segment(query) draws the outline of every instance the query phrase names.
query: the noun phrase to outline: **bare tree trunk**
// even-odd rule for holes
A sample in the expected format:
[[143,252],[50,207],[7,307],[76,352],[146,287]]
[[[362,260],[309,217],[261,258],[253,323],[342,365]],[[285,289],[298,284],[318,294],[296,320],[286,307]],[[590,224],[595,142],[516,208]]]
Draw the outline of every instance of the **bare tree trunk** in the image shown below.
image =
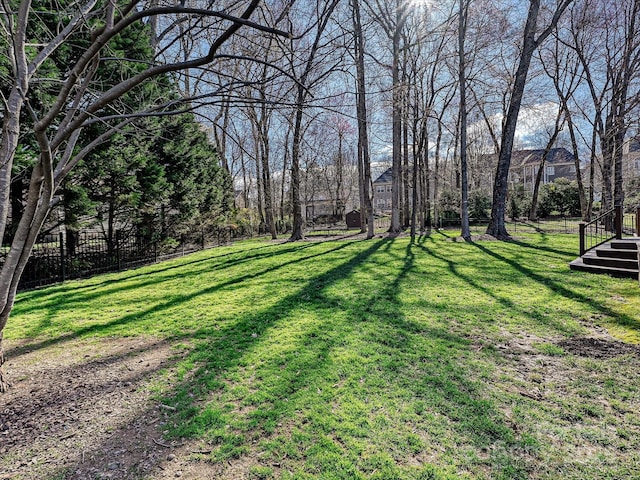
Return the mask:
[[409,179],[410,177],[409,172],[410,168],[409,163],[409,151],[408,118],[406,100],[406,94],[405,96],[404,105],[402,118],[403,118],[402,126],[403,138],[403,151],[402,156],[403,160],[402,171],[402,222],[403,229],[405,229],[409,226],[410,214],[409,204],[410,196]]
[[440,217],[439,198],[440,190],[439,192],[440,180],[440,157],[442,137],[443,131],[441,118],[438,118],[438,123],[434,157],[434,169],[433,192],[433,201],[434,221],[437,229],[441,227]]
[[339,129],[338,134],[338,139],[339,143],[337,156],[336,159],[336,189],[334,213],[334,217],[339,217],[342,221],[344,212],[343,185],[344,178],[343,177],[343,138],[344,132]]
[[293,224],[290,241],[295,241],[303,239],[303,234],[304,220],[302,214],[302,209],[300,193],[300,148],[302,140],[302,123],[306,99],[309,94],[307,83],[315,65],[316,56],[320,47],[320,43],[325,29],[334,10],[339,2],[339,0],[331,0],[325,7],[323,11],[318,13],[320,19],[316,28],[316,33],[314,41],[310,48],[303,72],[297,83],[295,106],[295,115],[292,146],[291,188],[292,194]]
[[275,224],[272,196],[272,186],[269,159],[269,153],[270,149],[269,145],[268,132],[263,132],[262,137],[263,135],[262,141],[263,145],[262,150],[262,173],[265,204],[265,218],[268,229],[273,239],[277,239],[276,225]]
[[286,217],[285,210],[285,197],[286,187],[286,174],[288,167],[289,153],[290,155],[289,144],[289,137],[291,133],[292,127],[292,123],[290,118],[288,118],[288,126],[287,131],[285,136],[284,147],[284,153],[282,170],[280,206],[280,219],[284,222]]
[[574,163],[576,172],[576,179],[578,186],[579,197],[582,220],[587,222],[590,221],[590,207],[586,195],[579,157],[579,150],[575,130],[571,114],[566,104],[563,105],[565,117],[566,118],[569,131],[574,159]]
[[592,132],[591,147],[591,152],[589,168],[589,186],[588,209],[588,217],[590,220],[593,214],[593,210],[595,183],[595,168],[597,161],[596,149],[597,139],[597,133],[595,127]]
[[464,0],[459,0],[459,26],[458,30],[459,82],[460,101],[459,112],[460,134],[460,158],[461,180],[461,234],[465,241],[471,241],[469,219],[468,183],[467,172],[467,116],[466,93],[466,73],[465,50],[465,41],[467,25],[467,15],[469,2]]
[[264,211],[264,189],[261,160],[262,154],[261,152],[262,146],[259,140],[259,134],[255,125],[253,125],[252,128],[254,135],[254,158],[256,174],[257,208],[259,216],[260,228],[266,224],[266,221]]
[[509,105],[502,132],[499,157],[495,176],[492,206],[490,220],[486,233],[500,239],[510,238],[505,224],[506,202],[508,187],[508,176],[518,117],[526,84],[528,72],[532,57],[535,51],[555,28],[562,14],[572,0],[561,0],[557,5],[553,17],[545,30],[543,30],[536,39],[537,23],[540,5],[540,0],[530,0],[528,15],[524,31],[524,38],[518,66],[515,77]]
[[302,212],[300,190],[300,146],[302,139],[302,123],[304,94],[304,88],[300,85],[298,88],[298,103],[296,110],[294,125],[292,149],[291,183],[293,224],[292,233],[289,240],[294,241],[303,239],[303,226],[304,222]]
[[418,196],[419,187],[418,182],[419,184],[420,153],[416,154],[416,146],[414,141],[414,147],[412,176],[412,180],[411,209],[410,228],[410,232],[412,243],[415,239],[417,229],[416,227],[419,197]]
[[366,103],[366,90],[364,56],[364,45],[361,21],[360,6],[359,0],[352,0],[353,14],[353,24],[356,50],[355,54],[356,62],[356,106],[358,125],[358,145],[359,155],[362,166],[362,183],[361,185],[363,200],[362,206],[367,225],[367,239],[373,238],[374,234],[374,220],[371,196],[372,183],[370,165],[367,110]]
[[403,2],[399,2],[396,6],[396,20],[392,38],[393,57],[392,62],[392,176],[392,206],[391,223],[389,231],[392,233],[398,233],[402,231],[400,216],[401,202],[401,171],[402,153],[401,149],[402,141],[402,87],[400,81],[400,55],[401,51],[400,46],[401,34],[405,18],[405,6]]
[[31,177],[26,206],[13,239],[11,246],[0,271],[0,393],[5,392],[10,385],[2,371],[2,366],[5,361],[3,351],[3,332],[14,304],[16,294],[19,282],[32,250],[34,244],[49,211],[51,200],[53,196],[53,180],[51,166],[47,159],[42,159],[35,165]]
[[431,210],[432,212],[431,195],[431,180],[430,161],[428,152],[429,150],[429,146],[428,137],[425,138],[423,178],[424,202],[424,223],[422,227],[430,231],[432,226],[432,217]]

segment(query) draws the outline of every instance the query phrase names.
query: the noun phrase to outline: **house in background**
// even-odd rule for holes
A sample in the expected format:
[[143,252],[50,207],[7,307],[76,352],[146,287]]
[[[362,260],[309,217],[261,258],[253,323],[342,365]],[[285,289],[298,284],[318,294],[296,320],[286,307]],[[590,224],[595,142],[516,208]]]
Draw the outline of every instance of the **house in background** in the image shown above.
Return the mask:
[[375,213],[385,213],[391,211],[392,203],[392,169],[389,168],[377,177],[373,184],[373,208]]
[[[535,149],[533,150],[520,150],[512,152],[511,165],[509,175],[509,184],[513,186],[520,184],[524,186],[525,191],[533,192],[536,180],[545,149]],[[541,180],[541,185],[548,184],[559,178],[565,178],[569,180],[576,180],[576,174],[575,159],[574,155],[564,148],[554,148],[548,151],[545,163],[545,166]]]
[[624,176],[628,178],[636,177],[640,176],[640,135],[637,137],[628,139],[624,142],[623,149],[623,155],[622,159]]
[[[317,196],[311,199],[306,202],[306,221],[321,223],[338,221],[344,219],[345,210],[346,206],[344,200],[337,200],[318,194]],[[355,208],[351,201],[350,207]]]

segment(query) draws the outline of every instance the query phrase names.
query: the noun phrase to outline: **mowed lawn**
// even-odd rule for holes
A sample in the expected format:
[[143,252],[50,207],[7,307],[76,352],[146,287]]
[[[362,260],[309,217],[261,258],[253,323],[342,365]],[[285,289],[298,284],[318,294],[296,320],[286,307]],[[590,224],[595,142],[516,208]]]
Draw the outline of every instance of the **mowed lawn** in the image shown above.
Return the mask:
[[162,427],[166,442],[176,438],[195,439],[202,448],[193,456],[211,462],[246,461],[251,478],[317,479],[627,479],[640,478],[640,357],[634,344],[640,343],[640,289],[637,281],[569,271],[568,264],[579,246],[575,235],[522,234],[513,242],[456,243],[441,232],[411,241],[407,238],[299,243],[243,242],[148,267],[21,293],[6,332],[9,341],[29,337],[34,346],[60,344],[80,336],[106,343],[123,336],[151,337],[171,341],[180,360],[157,376],[152,384],[157,400],[169,406],[170,420]]

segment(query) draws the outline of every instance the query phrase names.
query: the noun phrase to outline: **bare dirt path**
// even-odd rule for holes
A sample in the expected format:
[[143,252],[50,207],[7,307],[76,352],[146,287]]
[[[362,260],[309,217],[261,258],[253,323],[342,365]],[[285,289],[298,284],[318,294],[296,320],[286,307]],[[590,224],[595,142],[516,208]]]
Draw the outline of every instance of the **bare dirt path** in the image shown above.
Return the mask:
[[180,355],[168,344],[152,339],[118,339],[74,340],[54,345],[37,345],[22,341],[18,343],[8,342],[6,370],[13,384],[9,393],[0,397],[0,479],[153,479],[176,478],[220,478],[209,463],[190,461],[191,454],[198,449],[198,445],[178,444],[163,441],[162,430],[169,410],[154,399],[148,386],[162,380],[161,370],[170,369]]

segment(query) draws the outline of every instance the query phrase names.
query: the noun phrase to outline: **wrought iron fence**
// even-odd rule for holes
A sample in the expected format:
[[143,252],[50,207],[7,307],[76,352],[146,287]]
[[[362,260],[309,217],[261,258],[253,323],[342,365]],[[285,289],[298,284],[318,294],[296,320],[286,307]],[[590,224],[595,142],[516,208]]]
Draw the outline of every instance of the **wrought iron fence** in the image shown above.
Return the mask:
[[[535,232],[554,233],[577,234],[579,231],[579,224],[582,219],[571,217],[560,216],[541,219],[531,220],[524,218],[509,219],[505,220],[507,229],[509,233],[516,234],[519,232]],[[461,228],[461,218],[450,218],[448,219],[439,219],[439,228],[448,229]],[[470,226],[478,230],[484,229],[489,223],[489,218],[470,218]]]
[[[19,290],[23,290],[56,283],[71,279],[86,277],[102,273],[122,270],[176,257],[211,247],[230,243],[233,239],[246,238],[245,232],[231,227],[220,227],[202,232],[198,235],[184,236],[179,240],[159,242],[146,240],[136,235],[125,235],[121,232],[116,232],[110,239],[101,231],[87,231],[71,234],[44,235],[36,242],[19,284]],[[0,251],[0,267],[4,262],[10,246],[1,246]]]

